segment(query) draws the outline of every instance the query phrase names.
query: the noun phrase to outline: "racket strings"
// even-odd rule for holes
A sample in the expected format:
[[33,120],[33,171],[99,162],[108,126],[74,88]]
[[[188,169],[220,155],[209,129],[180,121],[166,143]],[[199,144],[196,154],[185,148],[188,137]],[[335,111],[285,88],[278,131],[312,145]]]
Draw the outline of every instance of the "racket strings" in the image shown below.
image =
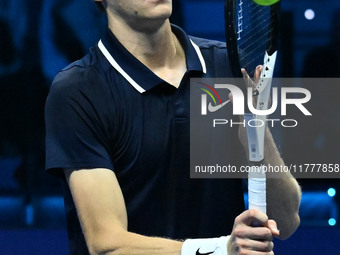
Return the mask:
[[[265,40],[255,40],[250,39],[247,41],[252,41],[252,43],[249,43],[243,50],[242,48],[243,54],[242,53],[241,56],[240,61],[243,63],[248,63],[247,65],[251,64],[253,62],[257,60],[255,59],[248,59],[252,57],[253,57],[254,54],[259,52],[263,54],[263,49],[265,49],[267,45],[267,41]],[[269,31],[271,31],[270,29]],[[245,45],[247,45],[246,43]]]
[[252,76],[254,72],[257,65],[263,64],[264,52],[266,51],[272,30],[269,25],[270,24],[271,16],[270,8],[266,7],[260,6],[256,4],[250,0],[239,0],[236,6],[238,14],[236,18],[235,16],[237,26],[238,42],[237,44],[239,56],[239,60],[241,68],[245,68],[250,76]]
[[[264,24],[266,23],[259,25],[258,28],[251,28],[255,30],[255,32],[249,33],[248,36],[245,36],[245,39],[240,42],[239,44],[242,48],[243,45],[245,50],[252,47],[253,44],[260,40],[265,41],[267,41],[268,33],[269,35],[272,31],[272,29],[265,25]],[[250,28],[246,30],[247,31],[251,30],[250,29]]]
[[[241,49],[242,47],[244,52],[250,52],[246,55],[250,55],[257,51],[260,47],[263,49],[263,44],[265,48],[267,45],[267,41],[265,40],[260,40],[258,39],[259,37],[255,35],[253,36],[252,36],[248,39],[247,40],[248,43],[243,43],[241,44]],[[254,45],[257,45],[255,48],[254,49]],[[245,45],[244,49],[242,46]],[[260,46],[257,44],[259,44],[260,41]],[[261,30],[265,30],[267,29],[263,29]]]
[[[242,44],[248,44],[248,41],[253,38],[250,37],[260,37],[261,34],[263,36],[268,35],[269,31],[268,30],[268,20],[261,19],[264,21],[260,22],[257,22],[257,24],[249,24],[245,26],[244,27],[244,36],[243,40],[240,40]],[[247,22],[250,23],[251,21]]]
[[[249,26],[252,25],[257,25],[251,20],[257,21],[257,22],[267,16],[268,16],[268,12],[266,11],[262,8],[254,7],[254,5],[250,6],[249,5],[245,7],[244,8],[242,3],[239,8],[237,19],[238,28],[241,27],[242,27],[242,31],[239,31],[238,29],[238,33],[243,31],[243,27],[245,23],[246,27],[246,31],[247,31]],[[250,11],[252,7],[253,9],[250,14],[249,11],[249,9]],[[255,16],[256,14],[256,19],[255,19],[251,16]],[[253,28],[256,29],[256,26]],[[264,23],[265,21],[261,22]]]
[[[248,27],[251,25],[255,25],[254,29],[255,27],[256,29],[256,22],[255,24],[250,21],[253,19],[252,17],[248,18],[242,15],[239,19],[239,22],[243,24],[245,23],[247,28]],[[250,15],[256,15],[257,22],[264,18],[264,17],[268,16],[267,12],[263,10],[259,10],[256,12],[254,12]],[[258,25],[261,25],[266,22],[262,22]],[[245,21],[242,20],[245,19]],[[249,14],[248,15],[249,17]]]

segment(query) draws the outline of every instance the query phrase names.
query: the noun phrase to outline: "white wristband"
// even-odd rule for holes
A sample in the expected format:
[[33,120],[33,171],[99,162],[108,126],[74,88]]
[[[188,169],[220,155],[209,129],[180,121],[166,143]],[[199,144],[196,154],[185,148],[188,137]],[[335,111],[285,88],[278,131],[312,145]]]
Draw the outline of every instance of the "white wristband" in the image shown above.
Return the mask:
[[209,255],[207,254],[216,255],[228,255],[227,246],[228,241],[230,237],[231,236],[224,236],[217,238],[195,239],[187,239],[183,244],[181,251],[181,255]]

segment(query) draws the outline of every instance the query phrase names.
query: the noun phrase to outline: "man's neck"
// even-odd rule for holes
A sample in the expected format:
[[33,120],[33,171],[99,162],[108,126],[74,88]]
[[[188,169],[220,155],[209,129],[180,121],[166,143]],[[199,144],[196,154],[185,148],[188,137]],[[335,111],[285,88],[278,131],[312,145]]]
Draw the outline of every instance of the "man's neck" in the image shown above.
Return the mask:
[[172,32],[169,20],[164,21],[161,25],[152,29],[138,30],[133,28],[127,24],[116,19],[109,19],[109,28],[126,49],[158,76],[162,78],[176,86],[174,83],[179,83],[174,81],[166,75],[169,71],[177,69],[177,72],[183,74],[186,68],[185,63],[185,56],[184,51],[177,38]]

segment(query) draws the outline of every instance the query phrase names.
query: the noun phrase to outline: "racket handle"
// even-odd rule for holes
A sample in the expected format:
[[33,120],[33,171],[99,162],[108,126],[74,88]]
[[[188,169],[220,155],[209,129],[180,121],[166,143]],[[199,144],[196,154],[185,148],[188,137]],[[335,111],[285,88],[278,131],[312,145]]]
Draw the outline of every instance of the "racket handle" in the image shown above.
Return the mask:
[[259,176],[259,173],[256,173],[256,178],[252,177],[251,178],[251,174],[249,174],[248,181],[248,199],[249,209],[256,209],[266,214],[266,205],[267,207],[266,198],[266,180],[265,173],[261,173],[261,176]]

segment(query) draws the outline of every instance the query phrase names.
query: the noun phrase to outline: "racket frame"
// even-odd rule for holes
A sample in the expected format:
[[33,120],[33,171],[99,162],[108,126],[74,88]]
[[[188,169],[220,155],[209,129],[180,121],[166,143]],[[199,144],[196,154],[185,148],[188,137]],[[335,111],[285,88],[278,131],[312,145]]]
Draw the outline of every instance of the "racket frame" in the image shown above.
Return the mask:
[[[258,169],[255,174],[251,171],[248,176],[248,193],[249,207],[250,209],[254,208],[266,213],[266,175],[263,168],[264,154],[265,124],[262,127],[253,128],[249,126],[249,120],[256,119],[262,120],[264,124],[267,116],[265,115],[255,115],[251,113],[247,105],[245,105],[246,112],[244,117],[245,119],[248,144],[248,153],[249,167]],[[277,47],[279,35],[279,18],[280,2],[270,6],[270,19],[269,32],[270,34],[266,49],[264,56],[263,67],[260,77],[259,82],[257,83],[252,95],[257,97],[257,102],[256,109],[261,110],[267,110],[270,93],[271,84],[277,55]],[[235,78],[243,78],[237,45],[238,33],[237,35],[236,12],[236,0],[225,0],[225,24],[226,40],[229,60],[230,60],[232,72]],[[244,84],[237,84],[246,88],[245,82],[241,79],[237,79],[244,82],[239,82]],[[252,0],[243,0],[247,2]]]

